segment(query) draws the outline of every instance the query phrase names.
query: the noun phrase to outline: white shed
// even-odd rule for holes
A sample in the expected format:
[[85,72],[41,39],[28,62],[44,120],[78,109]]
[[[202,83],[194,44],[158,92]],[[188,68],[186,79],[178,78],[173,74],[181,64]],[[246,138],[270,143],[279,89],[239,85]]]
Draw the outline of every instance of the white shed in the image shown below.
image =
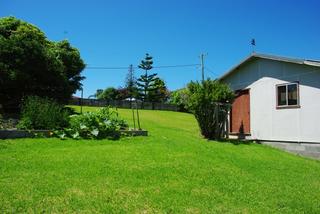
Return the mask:
[[232,107],[230,115],[230,131],[232,135],[239,136],[245,136],[246,138],[264,141],[293,142],[320,143],[320,61],[289,58],[262,54],[254,53],[234,67],[220,78],[221,81],[230,85],[237,95]]

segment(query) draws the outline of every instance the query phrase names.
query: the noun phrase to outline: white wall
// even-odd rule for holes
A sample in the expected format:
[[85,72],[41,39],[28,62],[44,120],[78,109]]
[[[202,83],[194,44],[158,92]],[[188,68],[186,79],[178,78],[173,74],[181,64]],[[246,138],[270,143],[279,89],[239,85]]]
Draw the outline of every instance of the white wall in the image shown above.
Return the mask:
[[[315,142],[320,143],[320,68],[318,67],[275,61],[264,59],[254,59],[237,69],[239,70],[226,77],[223,81],[230,85],[233,90],[250,88],[250,114],[251,138],[256,139],[265,140],[284,141]],[[276,109],[276,85],[294,81],[299,81],[300,103],[301,108],[285,109]]]

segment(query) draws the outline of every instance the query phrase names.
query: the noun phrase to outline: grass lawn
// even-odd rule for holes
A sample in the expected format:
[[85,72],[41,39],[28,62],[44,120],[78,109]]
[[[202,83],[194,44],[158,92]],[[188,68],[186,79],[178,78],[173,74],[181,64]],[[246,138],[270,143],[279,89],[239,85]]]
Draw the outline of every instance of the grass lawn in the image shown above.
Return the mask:
[[[25,212],[34,213],[50,212],[58,213],[95,213],[99,212],[106,213],[320,213],[320,162],[286,153],[263,145],[252,144],[246,145],[238,145],[208,141],[201,138],[195,119],[191,114],[161,111],[146,111],[140,111],[141,126],[149,131],[149,137],[131,137],[123,138],[118,141],[104,140],[82,140],[36,139],[0,140],[0,213],[9,213]],[[120,115],[131,121],[131,111],[120,109]],[[95,110],[88,107],[83,110]]]

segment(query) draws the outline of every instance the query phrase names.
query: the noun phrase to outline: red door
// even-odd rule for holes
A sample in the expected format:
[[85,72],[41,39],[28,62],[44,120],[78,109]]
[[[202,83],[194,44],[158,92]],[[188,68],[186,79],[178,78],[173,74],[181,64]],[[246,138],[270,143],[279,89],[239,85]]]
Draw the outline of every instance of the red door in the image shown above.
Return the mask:
[[231,116],[230,114],[231,119],[231,123],[230,128],[231,133],[250,134],[250,95],[249,90],[242,90],[236,92],[236,97],[232,105]]

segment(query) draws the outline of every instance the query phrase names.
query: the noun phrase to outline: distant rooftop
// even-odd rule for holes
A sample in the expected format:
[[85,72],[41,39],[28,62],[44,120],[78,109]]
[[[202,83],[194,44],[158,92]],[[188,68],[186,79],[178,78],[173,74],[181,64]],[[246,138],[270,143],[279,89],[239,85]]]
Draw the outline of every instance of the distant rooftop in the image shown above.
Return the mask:
[[279,56],[273,55],[256,53],[254,52],[235,66],[231,68],[228,72],[224,73],[219,79],[223,79],[224,78],[235,71],[235,70],[243,64],[253,59],[254,58],[259,58],[272,60],[286,62],[298,64],[305,65],[320,67],[320,60],[307,59],[295,58]]

